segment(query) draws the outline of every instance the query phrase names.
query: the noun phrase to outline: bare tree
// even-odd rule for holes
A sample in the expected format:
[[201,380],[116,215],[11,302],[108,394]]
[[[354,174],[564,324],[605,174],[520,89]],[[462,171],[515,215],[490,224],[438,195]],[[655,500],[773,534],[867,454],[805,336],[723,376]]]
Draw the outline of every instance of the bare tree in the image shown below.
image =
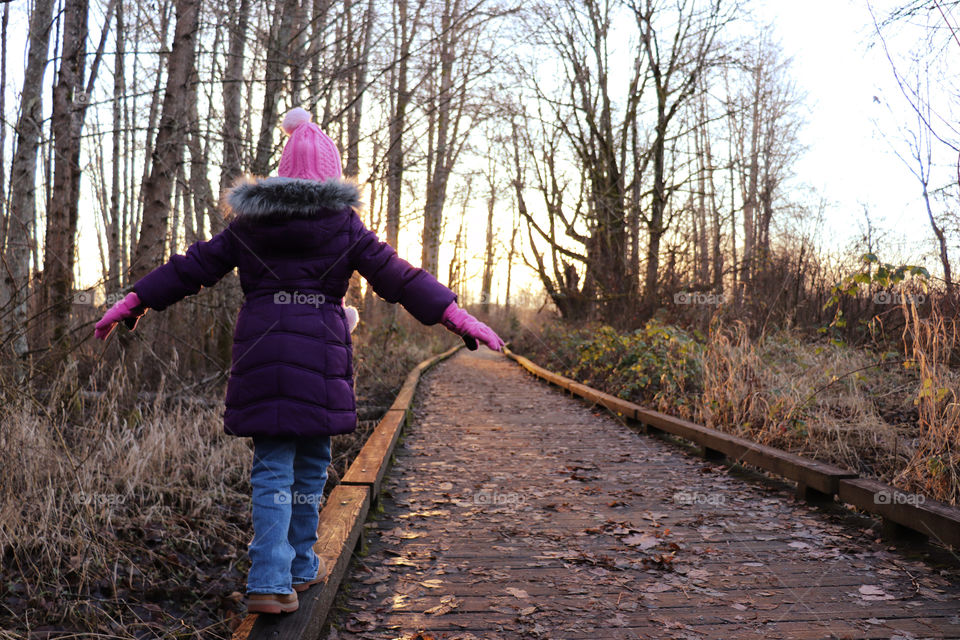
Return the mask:
[[251,167],[253,173],[259,175],[267,175],[275,150],[275,134],[277,126],[278,107],[284,85],[286,62],[290,54],[290,49],[297,39],[292,36],[299,9],[298,0],[277,0],[274,18],[271,23],[267,51],[260,131],[255,154]]
[[72,294],[76,236],[78,223],[81,169],[79,164],[82,128],[108,35],[114,0],[108,4],[104,27],[85,83],[87,58],[86,43],[88,32],[88,0],[65,0],[61,59],[57,84],[53,91],[53,108],[51,126],[54,133],[54,174],[44,243],[43,304],[49,308],[53,342],[59,342],[65,335]]
[[736,10],[735,4],[728,7],[719,0],[709,0],[703,3],[689,2],[677,3],[675,12],[667,12],[653,0],[631,0],[631,6],[639,32],[642,51],[645,55],[650,78],[656,99],[656,115],[652,124],[654,132],[650,151],[652,168],[652,187],[649,213],[644,219],[648,234],[646,270],[644,285],[644,303],[649,309],[658,306],[657,280],[659,271],[660,244],[669,223],[665,215],[671,196],[680,185],[668,184],[666,149],[671,134],[670,125],[682,107],[693,98],[701,75],[714,64],[715,46],[717,36]]
[[421,267],[435,275],[438,271],[438,263],[443,211],[449,179],[469,137],[470,130],[484,117],[481,105],[475,101],[474,85],[493,69],[493,62],[487,54],[484,38],[485,29],[500,13],[479,2],[470,5],[464,0],[442,0],[441,12],[433,39],[432,58],[429,62],[425,87],[427,95],[424,100],[427,110],[426,163],[426,191],[424,197],[424,219],[421,240]]
[[20,113],[16,127],[16,144],[11,166],[11,189],[3,250],[4,264],[2,283],[0,290],[0,311],[4,320],[4,334],[13,336],[13,353],[20,359],[28,350],[26,329],[29,276],[30,248],[35,238],[37,153],[42,132],[42,86],[47,59],[52,18],[53,0],[36,0],[31,13],[28,39],[29,43],[24,81],[20,98]]
[[732,81],[736,87],[726,100],[730,135],[736,154],[730,159],[736,169],[743,216],[742,251],[737,278],[736,297],[741,301],[747,288],[763,268],[770,255],[770,228],[781,184],[789,175],[790,168],[802,150],[797,135],[800,119],[796,112],[801,99],[789,77],[789,60],[785,59],[778,45],[770,41],[769,32],[764,31],[760,36],[753,38],[742,47],[734,65],[727,67],[726,71],[737,76]]
[[392,45],[394,53],[390,68],[390,87],[389,91],[391,106],[387,152],[387,170],[386,174],[387,188],[387,242],[394,246],[398,245],[404,166],[404,136],[407,126],[407,110],[412,96],[409,86],[408,70],[412,43],[420,24],[421,13],[426,3],[425,0],[419,0],[413,16],[409,15],[408,0],[396,0],[394,4],[393,27],[394,40]]
[[[481,295],[481,304],[484,312],[489,313],[492,299],[492,288],[495,248],[494,241],[494,218],[500,186],[497,177],[496,171],[497,165],[494,153],[489,153],[488,164],[485,174],[488,189],[487,202],[487,214],[484,259],[484,266],[482,274]],[[488,136],[489,140],[493,136]]]
[[171,192],[178,163],[181,157],[186,134],[189,110],[186,103],[191,93],[194,69],[194,56],[199,18],[199,0],[176,0],[176,23],[168,70],[167,83],[153,152],[151,173],[143,187],[144,201],[143,220],[138,241],[131,264],[131,279],[136,280],[145,275],[162,261],[169,216]]
[[955,294],[955,285],[952,279],[952,272],[948,247],[948,240],[942,224],[938,220],[934,212],[931,200],[931,175],[934,168],[934,133],[925,123],[930,121],[931,113],[929,94],[930,72],[924,73],[918,70],[914,82],[913,92],[917,95],[926,96],[919,103],[913,128],[903,130],[909,150],[909,156],[905,155],[894,146],[894,151],[919,183],[928,221],[937,242],[938,255],[943,272],[947,296],[952,299]]
[[[350,96],[347,106],[347,135],[345,173],[347,177],[356,179],[359,173],[361,123],[363,112],[363,98],[367,89],[367,71],[372,43],[373,25],[375,18],[375,0],[369,0],[360,25],[358,29],[349,28],[352,24],[347,23],[351,41],[349,66],[350,70],[346,93]],[[353,11],[348,14],[353,20]]]
[[112,121],[113,129],[111,133],[112,150],[111,169],[112,174],[109,213],[104,220],[108,252],[108,268],[105,274],[109,288],[121,285],[121,201],[122,186],[120,180],[120,168],[122,163],[121,148],[121,124],[123,112],[123,104],[121,98],[126,90],[126,77],[125,70],[126,62],[124,58],[125,46],[124,0],[117,0],[115,24],[114,85],[112,111]]
[[241,92],[243,85],[244,59],[244,45],[246,37],[250,0],[231,0],[230,8],[235,10],[228,13],[227,17],[237,16],[235,20],[229,20],[229,41],[226,65],[223,78],[223,122],[222,126],[223,148],[223,162],[221,172],[220,191],[225,190],[242,172],[241,103]]

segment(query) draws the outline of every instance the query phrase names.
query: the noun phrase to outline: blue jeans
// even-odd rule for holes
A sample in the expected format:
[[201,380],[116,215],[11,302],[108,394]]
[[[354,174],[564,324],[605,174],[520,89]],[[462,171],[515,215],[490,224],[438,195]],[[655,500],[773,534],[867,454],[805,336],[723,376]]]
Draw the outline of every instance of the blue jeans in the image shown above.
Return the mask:
[[292,584],[306,582],[315,579],[320,561],[312,549],[317,539],[318,513],[327,476],[327,468],[331,460],[331,436],[300,438],[254,436],[254,456],[251,474],[252,496],[253,541],[249,545],[250,568],[247,583],[247,593],[293,593]]

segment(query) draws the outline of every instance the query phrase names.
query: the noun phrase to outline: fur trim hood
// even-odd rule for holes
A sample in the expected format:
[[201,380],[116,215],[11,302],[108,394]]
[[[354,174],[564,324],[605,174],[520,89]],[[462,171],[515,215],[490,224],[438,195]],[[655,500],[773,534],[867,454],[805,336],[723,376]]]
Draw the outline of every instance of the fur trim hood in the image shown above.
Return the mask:
[[232,211],[236,216],[251,219],[276,218],[307,218],[339,213],[348,207],[356,210],[361,206],[359,188],[355,184],[339,179],[331,179],[321,182],[313,180],[281,177],[262,178],[242,177],[226,192],[224,200],[228,213]]

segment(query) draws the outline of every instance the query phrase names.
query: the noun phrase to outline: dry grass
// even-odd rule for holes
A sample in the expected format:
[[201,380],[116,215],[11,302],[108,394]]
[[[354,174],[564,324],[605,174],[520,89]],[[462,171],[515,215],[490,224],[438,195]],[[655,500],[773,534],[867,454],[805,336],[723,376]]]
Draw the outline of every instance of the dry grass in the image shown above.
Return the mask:
[[[231,621],[243,611],[239,603],[247,569],[246,546],[250,537],[249,502],[250,439],[227,436],[222,431],[222,387],[205,397],[190,397],[162,383],[150,402],[132,402],[123,368],[110,358],[107,364],[79,366],[69,362],[45,391],[29,392],[9,381],[0,381],[4,418],[0,441],[4,455],[0,465],[0,628],[8,630],[1,637],[157,637],[202,638],[230,637]],[[395,324],[378,323],[372,313],[355,335],[358,400],[364,419],[356,433],[336,437],[327,491],[335,485],[414,364],[450,346],[457,338],[437,328],[424,329],[400,312]]]
[[741,327],[730,330],[717,329],[711,332],[702,351],[703,390],[693,417],[708,426],[750,438],[761,443],[798,452],[889,480],[904,463],[907,444],[900,433],[909,429],[911,410],[908,395],[915,384],[899,366],[901,361],[869,350],[811,342],[798,333],[784,331],[751,341]]
[[235,603],[225,597],[240,586],[247,538],[247,480],[251,456],[245,440],[223,435],[220,409],[165,402],[162,391],[153,403],[125,411],[118,399],[125,383],[119,367],[100,395],[87,394],[88,400],[79,400],[68,384],[60,384],[39,404],[28,395],[8,396],[0,445],[6,453],[0,477],[0,550],[4,572],[4,627],[25,631],[89,631],[123,637],[175,628],[187,638],[207,626],[213,634],[226,635],[225,619]]
[[954,315],[942,312],[935,299],[932,311],[924,317],[920,315],[915,305],[903,305],[903,310],[906,323],[904,330],[904,348],[907,358],[906,363],[916,371],[918,380],[915,403],[917,407],[919,433],[906,466],[896,475],[896,482],[904,487],[956,504],[960,501],[960,403],[960,372],[950,366],[951,357],[958,352],[960,345],[960,328]]

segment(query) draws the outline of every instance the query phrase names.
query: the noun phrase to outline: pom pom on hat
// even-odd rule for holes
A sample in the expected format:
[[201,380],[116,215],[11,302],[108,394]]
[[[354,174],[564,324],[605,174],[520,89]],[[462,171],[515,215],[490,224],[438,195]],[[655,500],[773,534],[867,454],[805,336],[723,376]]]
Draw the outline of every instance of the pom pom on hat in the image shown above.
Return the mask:
[[301,107],[296,107],[288,112],[284,118],[281,127],[288,135],[292,135],[295,129],[303,124],[311,121],[311,114]]
[[288,112],[280,125],[289,136],[283,150],[277,171],[278,176],[322,181],[342,178],[342,168],[341,159],[336,144],[315,123],[311,122],[311,114],[302,108],[296,107]]

